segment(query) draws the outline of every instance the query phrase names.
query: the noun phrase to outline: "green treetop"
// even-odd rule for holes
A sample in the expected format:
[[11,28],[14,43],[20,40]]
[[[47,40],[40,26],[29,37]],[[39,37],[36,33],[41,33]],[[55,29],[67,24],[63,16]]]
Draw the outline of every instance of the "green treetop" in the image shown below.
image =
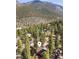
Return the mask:
[[22,50],[22,41],[19,39],[17,43],[18,47],[17,50],[18,54],[22,55],[21,54]]

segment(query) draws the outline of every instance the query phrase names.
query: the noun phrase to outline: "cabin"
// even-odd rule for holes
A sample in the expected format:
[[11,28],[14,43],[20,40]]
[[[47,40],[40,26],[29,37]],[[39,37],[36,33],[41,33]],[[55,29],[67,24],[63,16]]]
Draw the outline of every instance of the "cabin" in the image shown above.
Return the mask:
[[48,30],[45,32],[45,36],[50,36],[51,35],[51,31]]
[[22,28],[21,27],[17,27],[16,30],[21,30]]
[[27,33],[25,34],[29,37],[31,37],[31,33]]

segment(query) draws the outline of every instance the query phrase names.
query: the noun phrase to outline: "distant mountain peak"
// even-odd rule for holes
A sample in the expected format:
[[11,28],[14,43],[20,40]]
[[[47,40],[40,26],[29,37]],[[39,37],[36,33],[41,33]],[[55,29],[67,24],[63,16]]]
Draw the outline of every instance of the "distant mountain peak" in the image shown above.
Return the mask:
[[39,0],[33,0],[36,1],[41,1]]
[[39,3],[43,1],[37,0],[33,0],[32,3]]
[[63,14],[63,10],[62,6],[58,5],[48,2],[37,0],[32,0],[32,1],[25,3],[23,3],[17,4],[17,17],[21,18],[21,17],[34,16],[39,16],[37,17],[42,16],[40,17],[44,16],[48,16],[48,17],[52,16],[56,16],[56,17],[64,15]]

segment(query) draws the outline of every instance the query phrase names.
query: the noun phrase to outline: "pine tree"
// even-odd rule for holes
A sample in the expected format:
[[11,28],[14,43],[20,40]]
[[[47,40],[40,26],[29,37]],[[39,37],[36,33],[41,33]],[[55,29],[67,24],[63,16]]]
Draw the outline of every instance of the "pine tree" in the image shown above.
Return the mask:
[[50,59],[49,54],[49,50],[48,50],[44,52],[43,55],[44,59]]
[[25,57],[26,55],[25,59],[30,59],[30,44],[29,39],[30,38],[26,37],[25,49]]
[[40,38],[40,40],[43,44],[45,41],[45,33],[41,33]]
[[54,40],[55,38],[54,37],[54,33],[53,31],[50,37],[49,44],[49,50],[50,56],[52,54],[55,48],[55,44]]
[[17,43],[18,46],[17,50],[18,54],[20,54],[21,56],[22,50],[22,41],[19,39]]
[[62,36],[58,35],[57,42],[57,47],[60,48],[62,47],[61,37]]

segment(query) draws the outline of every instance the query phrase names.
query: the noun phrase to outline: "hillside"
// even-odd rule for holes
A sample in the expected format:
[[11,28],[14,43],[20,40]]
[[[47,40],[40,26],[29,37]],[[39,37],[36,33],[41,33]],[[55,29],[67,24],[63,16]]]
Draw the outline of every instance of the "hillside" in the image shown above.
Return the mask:
[[16,59],[63,59],[63,7],[59,5],[58,5],[48,2],[37,0],[33,0],[35,1],[31,1],[26,3],[21,3],[17,1],[16,2]]
[[58,20],[56,19],[61,20],[63,19],[62,15],[63,17],[63,7],[59,5],[53,4],[49,2],[37,1],[30,1],[32,2],[22,3],[16,3],[16,17],[17,27],[22,26],[26,26],[28,24],[34,24],[45,23],[50,22],[54,20]]

